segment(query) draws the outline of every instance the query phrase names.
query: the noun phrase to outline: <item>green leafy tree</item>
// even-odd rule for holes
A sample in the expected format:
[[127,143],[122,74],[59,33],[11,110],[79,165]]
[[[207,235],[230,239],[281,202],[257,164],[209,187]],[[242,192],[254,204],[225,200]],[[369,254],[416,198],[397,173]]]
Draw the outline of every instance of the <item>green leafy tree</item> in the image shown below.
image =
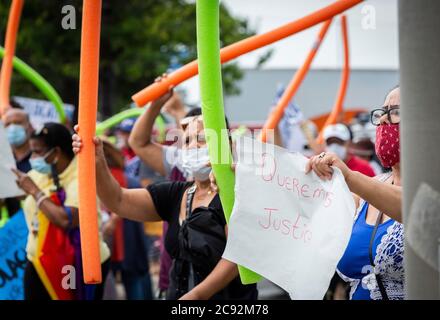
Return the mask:
[[[153,81],[155,77],[167,71],[171,64],[184,64],[196,58],[196,16],[195,3],[182,0],[103,0],[100,75],[100,111],[104,118],[129,105],[131,95]],[[64,101],[77,105],[78,93],[79,67],[81,31],[82,0],[55,1],[51,0],[30,0],[25,2],[17,43],[16,54],[38,71],[59,91]],[[222,4],[220,12],[221,40],[222,47],[254,34],[248,25],[246,20],[234,17],[230,13]],[[231,63],[223,68],[225,94],[235,94],[239,92],[233,83],[243,76],[236,64]],[[19,75],[14,74],[11,94],[15,95],[41,97],[39,93]],[[76,10],[76,29],[63,30],[61,22],[64,16],[60,11],[64,5],[72,5]],[[0,10],[0,41],[4,37],[10,1],[1,1]]]

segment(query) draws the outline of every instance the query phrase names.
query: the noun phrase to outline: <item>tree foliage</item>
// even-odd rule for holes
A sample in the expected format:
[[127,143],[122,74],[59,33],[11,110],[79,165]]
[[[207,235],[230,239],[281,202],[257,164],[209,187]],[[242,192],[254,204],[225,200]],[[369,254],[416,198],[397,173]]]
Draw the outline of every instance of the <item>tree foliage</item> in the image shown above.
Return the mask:
[[[167,71],[171,64],[184,64],[196,58],[196,16],[195,3],[183,0],[103,0],[100,73],[100,111],[104,116],[108,116],[129,104],[131,95],[153,81],[155,77]],[[65,102],[77,104],[78,95],[79,65],[81,30],[82,1],[78,0],[55,1],[51,0],[31,0],[25,2],[18,36],[16,54],[43,75],[60,93]],[[221,45],[225,46],[254,34],[244,19],[233,17],[222,4],[220,13]],[[223,69],[225,94],[234,94],[238,92],[233,83],[243,75],[235,64],[229,64]],[[11,95],[42,97],[35,89],[18,75],[14,74]],[[63,30],[61,22],[64,16],[61,10],[64,5],[73,5],[76,13],[76,29]],[[0,5],[0,39],[3,43],[10,1],[2,1]]]

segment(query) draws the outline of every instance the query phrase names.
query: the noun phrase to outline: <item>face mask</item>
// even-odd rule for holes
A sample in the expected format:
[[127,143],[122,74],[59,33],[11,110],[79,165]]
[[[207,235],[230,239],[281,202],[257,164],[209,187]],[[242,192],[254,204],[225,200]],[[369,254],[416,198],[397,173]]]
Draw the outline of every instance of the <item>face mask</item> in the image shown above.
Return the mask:
[[209,160],[209,156],[207,147],[202,148],[182,149],[182,167],[185,172],[196,180],[201,181],[205,181],[209,179],[209,175],[211,171],[211,168],[207,166]]
[[28,161],[30,161],[31,168],[42,174],[50,174],[51,172],[51,164],[47,163],[45,159],[52,151],[53,149],[49,151],[43,156],[35,158],[32,158]]
[[335,153],[341,160],[344,160],[346,158],[347,154],[347,150],[345,146],[337,144],[338,143],[334,143],[329,145],[328,145],[326,149],[327,151]]
[[126,144],[124,138],[120,137],[117,137],[116,140],[116,146],[118,149],[122,149],[126,147]]
[[376,129],[376,140],[375,147],[376,153],[380,161],[385,168],[389,168],[400,162],[400,141],[399,124],[380,124]]
[[11,145],[16,147],[22,145],[26,142],[27,136],[25,128],[20,125],[12,124],[7,127],[7,134],[8,140]]

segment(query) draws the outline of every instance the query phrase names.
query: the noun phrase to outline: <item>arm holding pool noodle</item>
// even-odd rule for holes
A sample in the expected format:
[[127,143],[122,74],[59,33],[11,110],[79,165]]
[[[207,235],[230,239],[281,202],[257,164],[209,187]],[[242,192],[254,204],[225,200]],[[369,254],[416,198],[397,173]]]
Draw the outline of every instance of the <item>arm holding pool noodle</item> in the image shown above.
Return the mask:
[[93,141],[95,133],[97,111],[98,95],[99,67],[100,26],[101,20],[101,8],[102,4],[101,0],[83,0],[83,13],[81,43],[80,74],[79,93],[79,132],[83,141],[83,147],[81,151],[78,155],[78,172],[79,216],[84,279],[85,283],[90,284],[102,282],[98,229],[98,221],[96,195],[95,148]]
[[[219,31],[219,4],[218,0],[197,0],[197,49],[200,67],[200,85],[203,119],[204,125],[212,168],[220,191],[220,197],[227,223],[231,214],[234,202],[234,193],[235,177],[233,171],[231,170],[232,158],[226,127],[223,103],[220,56]],[[244,284],[254,283],[262,279],[259,275],[249,270],[239,266],[239,270],[241,279]]]
[[350,72],[349,53],[348,35],[347,24],[347,19],[345,15],[341,15],[341,23],[343,40],[344,52],[344,64],[341,81],[336,101],[332,110],[320,132],[317,141],[319,144],[323,144],[323,132],[326,126],[337,123],[339,119],[337,118],[343,113],[343,105],[347,90],[348,86],[349,76]]
[[9,14],[6,33],[5,40],[5,55],[3,60],[2,65],[0,76],[0,114],[2,115],[10,106],[10,88],[12,72],[12,66],[13,58],[15,53],[16,41],[22,9],[23,8],[24,0],[13,0],[11,6]]
[[275,108],[271,113],[264,126],[261,133],[261,141],[266,143],[267,139],[267,130],[274,130],[278,125],[284,114],[286,108],[305,78],[309,70],[313,60],[330,26],[332,19],[325,22],[321,28],[317,37],[305,61],[301,67],[295,74],[288,86],[285,90],[282,96],[279,100]]
[[[304,17],[263,34],[250,37],[228,46],[220,50],[221,63],[227,62],[242,55],[283,39],[327,20],[362,2],[364,0],[339,0],[334,3]],[[132,100],[139,106],[143,106],[149,102],[154,100],[165,94],[169,90],[170,86],[175,86],[194,76],[198,73],[198,65],[197,60],[195,60],[172,73],[165,79],[160,82],[152,84],[132,96]]]

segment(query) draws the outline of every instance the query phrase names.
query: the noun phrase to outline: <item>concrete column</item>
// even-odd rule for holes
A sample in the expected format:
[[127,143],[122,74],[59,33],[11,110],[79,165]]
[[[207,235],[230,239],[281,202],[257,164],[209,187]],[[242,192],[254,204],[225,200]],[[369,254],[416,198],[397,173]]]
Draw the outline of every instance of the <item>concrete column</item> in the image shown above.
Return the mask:
[[[404,221],[408,221],[411,206],[415,195],[421,183],[425,182],[435,190],[440,191],[440,1],[436,0],[415,1],[411,0],[399,0],[399,36],[401,96],[401,139]],[[439,289],[440,285],[439,272],[427,263],[427,259],[422,259],[406,240],[405,248],[406,299],[440,299]],[[429,241],[424,243],[439,243],[437,237],[429,236]],[[431,258],[439,260],[437,249],[437,257]],[[440,209],[437,217],[440,219]]]

